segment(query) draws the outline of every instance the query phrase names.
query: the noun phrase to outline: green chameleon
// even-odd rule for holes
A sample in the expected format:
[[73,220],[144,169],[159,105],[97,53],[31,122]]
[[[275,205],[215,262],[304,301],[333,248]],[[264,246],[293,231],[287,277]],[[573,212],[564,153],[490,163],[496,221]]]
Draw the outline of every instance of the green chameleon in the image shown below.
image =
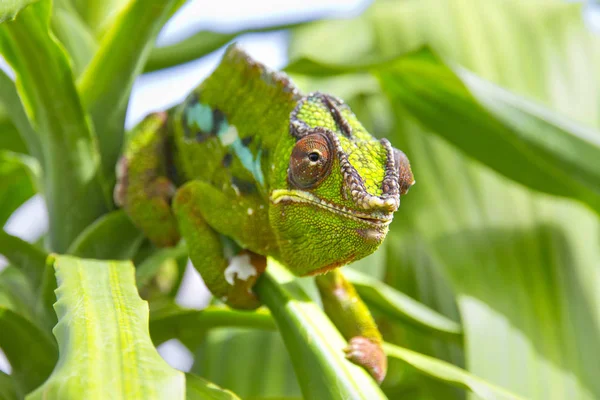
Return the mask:
[[331,95],[313,93],[303,96],[284,74],[271,71],[255,61],[234,45],[229,47],[217,69],[180,104],[167,111],[151,114],[130,132],[129,141],[117,168],[118,180],[115,190],[115,201],[156,246],[174,246],[182,236],[187,243],[190,259],[212,293],[231,307],[252,310],[261,304],[251,288],[266,266],[266,255],[275,258],[297,275],[315,275],[326,313],[349,342],[346,352],[348,359],[366,368],[379,383],[384,379],[388,363],[381,347],[382,338],[372,317],[352,286],[336,268],[372,254],[384,240],[401,197],[414,182],[409,163],[404,153],[392,147],[386,139],[376,140],[364,128],[346,104]]

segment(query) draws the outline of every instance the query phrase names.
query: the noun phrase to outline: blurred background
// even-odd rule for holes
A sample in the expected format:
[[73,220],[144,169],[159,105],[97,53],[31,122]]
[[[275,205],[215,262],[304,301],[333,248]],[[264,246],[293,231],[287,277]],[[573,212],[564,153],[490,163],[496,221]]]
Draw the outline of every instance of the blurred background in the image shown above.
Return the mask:
[[[202,30],[229,32],[317,20],[285,31],[244,34],[235,39],[250,55],[273,69],[287,68],[303,91],[320,90],[344,97],[371,133],[389,139],[408,154],[418,183],[404,200],[383,248],[356,266],[462,325],[464,337],[437,336],[377,315],[386,340],[447,361],[529,399],[600,399],[600,238],[597,195],[569,184],[571,164],[548,164],[534,152],[503,153],[503,143],[513,144],[522,131],[542,138],[558,126],[564,132],[597,141],[600,120],[600,12],[595,2],[551,0],[350,0],[244,1],[222,0],[216,3],[191,1],[174,16],[159,37],[158,47],[172,45]],[[274,333],[223,331],[215,332],[194,355],[176,340],[160,345],[160,353],[172,365],[185,371],[191,369],[246,398],[260,395],[295,396],[299,393],[284,348]],[[178,102],[213,70],[223,53],[223,47],[193,62],[143,75],[135,83],[125,123],[129,129],[150,111],[164,109]],[[389,398],[426,399],[462,399],[466,393],[433,380],[400,363],[392,363],[384,387]],[[6,223],[5,231],[33,241],[48,228],[43,201],[35,196]],[[424,44],[452,68],[460,81],[447,69],[434,68],[427,54],[410,57],[375,79],[360,67],[422,49]],[[209,299],[197,273],[189,266],[177,299],[182,306],[202,308]],[[506,140],[490,146],[487,132]],[[234,380],[226,371],[233,366],[239,371]],[[245,366],[248,374],[240,380],[239,370]],[[9,368],[0,355],[0,370]],[[460,91],[469,88],[474,97]]]

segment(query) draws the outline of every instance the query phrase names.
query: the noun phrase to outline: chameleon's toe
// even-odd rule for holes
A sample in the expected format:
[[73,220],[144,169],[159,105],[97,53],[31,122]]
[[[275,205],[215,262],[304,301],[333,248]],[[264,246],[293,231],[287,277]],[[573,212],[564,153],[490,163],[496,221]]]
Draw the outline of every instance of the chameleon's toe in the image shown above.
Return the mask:
[[229,264],[224,273],[225,279],[229,285],[228,293],[221,299],[232,308],[241,309],[255,309],[261,305],[259,300],[252,290],[252,288],[260,276],[266,270],[266,258],[248,250],[243,250],[238,255],[229,260]]
[[361,366],[366,369],[377,382],[381,383],[385,377],[387,370],[387,358],[380,344],[374,342],[362,336],[356,336],[351,338],[348,345],[344,350],[348,359],[354,363]]

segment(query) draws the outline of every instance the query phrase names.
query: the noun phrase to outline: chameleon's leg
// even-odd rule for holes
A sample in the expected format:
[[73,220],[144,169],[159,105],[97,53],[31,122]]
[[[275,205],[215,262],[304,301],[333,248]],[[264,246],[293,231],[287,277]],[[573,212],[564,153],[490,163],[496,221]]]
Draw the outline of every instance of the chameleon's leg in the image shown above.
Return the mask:
[[382,383],[387,371],[387,359],[382,347],[382,337],[368,309],[357,293],[353,285],[347,281],[339,269],[334,269],[326,274],[317,276],[316,281],[326,313],[342,334],[350,342],[345,351],[348,359],[366,369],[378,383]]
[[175,245],[180,240],[176,222],[171,211],[170,202],[175,190],[175,186],[167,177],[165,156],[167,143],[167,114],[162,112],[149,115],[130,132],[130,137],[124,153],[117,166],[117,182],[114,192],[115,203],[124,209],[138,228],[156,245],[162,247]]
[[266,267],[266,258],[246,250],[240,250],[233,242],[210,227],[203,215],[203,205],[210,200],[207,196],[207,184],[199,181],[190,181],[177,191],[173,204],[174,213],[179,223],[179,229],[187,244],[189,256],[195,268],[201,275],[205,283],[213,295],[219,298],[233,308],[250,309],[256,308],[261,305],[258,299],[251,289],[258,278],[264,271]]

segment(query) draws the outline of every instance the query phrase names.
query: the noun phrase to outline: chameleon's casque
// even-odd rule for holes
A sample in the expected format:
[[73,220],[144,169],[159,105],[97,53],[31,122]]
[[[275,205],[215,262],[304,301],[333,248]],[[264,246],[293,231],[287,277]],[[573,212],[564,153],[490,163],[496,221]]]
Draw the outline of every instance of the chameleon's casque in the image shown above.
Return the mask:
[[[270,71],[250,58],[235,46],[231,46],[214,72],[179,105],[166,112],[152,114],[134,129],[119,165],[115,199],[127,212],[136,225],[158,246],[176,245],[181,235],[186,240],[191,260],[213,293],[233,307],[250,308],[259,305],[251,288],[264,266],[264,255],[276,258],[297,275],[317,274],[362,258],[376,250],[386,236],[394,213],[400,205],[400,199],[414,182],[408,159],[385,139],[376,140],[362,125],[343,101],[327,94],[317,93],[303,95],[284,74]],[[341,276],[331,281],[333,286],[344,280]]]

